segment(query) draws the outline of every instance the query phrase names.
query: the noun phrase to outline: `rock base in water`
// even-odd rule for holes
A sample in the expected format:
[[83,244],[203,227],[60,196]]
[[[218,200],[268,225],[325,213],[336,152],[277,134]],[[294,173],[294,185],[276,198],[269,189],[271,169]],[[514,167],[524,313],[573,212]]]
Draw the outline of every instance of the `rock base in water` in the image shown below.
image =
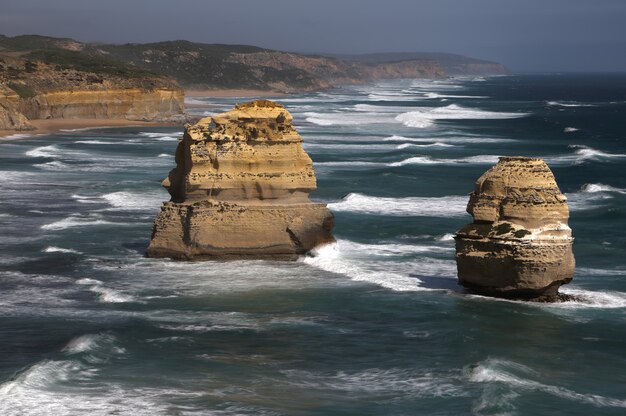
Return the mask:
[[217,203],[204,201],[195,203],[165,203],[155,222],[153,237],[147,252],[149,257],[168,257],[178,259],[191,259],[214,258],[227,259],[252,257],[257,258],[294,259],[317,246],[335,241],[331,233],[334,218],[324,204],[274,205],[243,205],[231,203]]

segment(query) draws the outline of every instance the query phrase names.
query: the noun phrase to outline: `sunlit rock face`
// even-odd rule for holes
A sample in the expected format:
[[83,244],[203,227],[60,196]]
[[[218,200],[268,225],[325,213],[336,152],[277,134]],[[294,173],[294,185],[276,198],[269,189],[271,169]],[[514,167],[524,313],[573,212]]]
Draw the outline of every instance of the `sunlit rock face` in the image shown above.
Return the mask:
[[237,105],[233,110],[200,120],[196,125],[186,126],[185,134],[176,151],[176,167],[162,183],[171,194],[171,201],[165,203],[155,221],[151,243],[147,251],[148,256],[187,259],[218,257],[223,258],[295,258],[317,246],[335,241],[332,235],[333,216],[324,204],[312,203],[309,199],[309,193],[316,189],[316,180],[311,159],[301,146],[302,138],[291,124],[293,116],[282,106],[266,99]]
[[572,280],[575,264],[572,248],[573,240],[571,230],[568,225],[569,211],[566,197],[560,192],[553,174],[543,159],[520,157],[502,157],[498,163],[479,178],[466,209],[473,217],[474,221],[456,232],[456,255],[459,283],[474,292],[492,296],[542,301],[555,301],[562,298],[558,293],[558,288]]

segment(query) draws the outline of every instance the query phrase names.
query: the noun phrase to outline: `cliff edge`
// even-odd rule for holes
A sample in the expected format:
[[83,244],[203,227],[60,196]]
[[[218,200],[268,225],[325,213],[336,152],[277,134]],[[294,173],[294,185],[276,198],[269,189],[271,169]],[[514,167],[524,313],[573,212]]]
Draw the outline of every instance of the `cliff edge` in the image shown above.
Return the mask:
[[474,221],[456,232],[456,255],[459,283],[477,293],[500,297],[544,301],[556,301],[564,298],[558,294],[558,288],[572,280],[575,262],[572,250],[573,240],[571,230],[568,225],[569,211],[566,198],[560,191],[552,172],[542,159],[521,157],[502,157],[498,163],[478,179],[466,209],[473,217]]
[[265,99],[236,105],[233,110],[200,120],[196,125],[186,125],[185,133],[176,151],[176,166],[163,182],[171,196],[171,201],[165,202],[154,224],[152,238],[146,254],[150,257],[169,257],[179,259],[216,258],[239,258],[244,257],[293,259],[319,245],[335,241],[332,235],[333,217],[324,204],[312,203],[309,199],[309,193],[316,189],[316,180],[311,159],[303,149],[301,137],[292,125],[292,115],[281,105]]
[[28,120],[59,119],[123,119],[135,121],[184,122],[184,92],[173,79],[115,61],[83,52],[81,45],[70,40],[27,36],[12,38],[0,37],[0,130],[33,130]]

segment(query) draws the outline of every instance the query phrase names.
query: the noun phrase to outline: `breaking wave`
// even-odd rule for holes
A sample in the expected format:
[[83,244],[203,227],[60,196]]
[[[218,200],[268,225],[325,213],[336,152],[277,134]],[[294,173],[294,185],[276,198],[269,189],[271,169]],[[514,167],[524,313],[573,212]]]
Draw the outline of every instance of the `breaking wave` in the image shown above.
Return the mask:
[[462,217],[466,215],[465,210],[467,204],[468,198],[464,196],[424,197],[409,197],[403,198],[377,197],[365,195],[357,193],[350,193],[344,197],[341,201],[328,204],[329,209],[338,212],[349,212],[367,214],[399,216],[407,216]]
[[496,358],[489,358],[473,366],[466,367],[464,371],[470,382],[479,383],[484,383],[488,385],[496,383],[506,386],[511,389],[510,394],[488,389],[485,390],[476,410],[482,411],[491,410],[511,410],[514,406],[515,399],[521,395],[540,392],[568,400],[600,407],[613,407],[626,408],[626,400],[617,399],[593,394],[582,394],[563,387],[547,384],[538,380],[542,380],[542,375],[531,368],[515,362]]
[[595,107],[596,105],[594,104],[584,103],[569,101],[549,101],[545,103],[549,106],[570,107]]
[[444,107],[437,107],[433,108],[425,107],[396,116],[396,120],[402,122],[405,126],[419,128],[426,128],[431,127],[435,124],[437,120],[453,120],[476,119],[509,119],[525,117],[528,113],[494,112],[485,110],[466,108],[454,104]]
[[[299,260],[309,265],[326,271],[347,276],[354,281],[370,283],[396,291],[419,291],[437,289],[447,289],[456,286],[456,280],[452,279],[456,274],[456,263],[452,260],[420,256],[418,260],[397,262],[392,259],[416,253],[431,253],[435,254],[447,249],[415,246],[411,249],[404,245],[391,244],[385,245],[366,245],[344,240],[339,240],[335,243],[318,247]],[[434,288],[423,285],[424,281],[417,277],[428,276],[436,279],[441,282]]]

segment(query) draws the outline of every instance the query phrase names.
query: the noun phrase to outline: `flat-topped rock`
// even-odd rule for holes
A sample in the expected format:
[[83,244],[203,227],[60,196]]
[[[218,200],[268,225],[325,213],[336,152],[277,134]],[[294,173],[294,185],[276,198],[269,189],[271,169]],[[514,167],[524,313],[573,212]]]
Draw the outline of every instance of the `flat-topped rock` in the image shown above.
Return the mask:
[[473,217],[474,221],[456,232],[456,255],[459,283],[471,290],[485,295],[534,300],[558,300],[558,287],[571,281],[575,265],[572,249],[573,240],[571,230],[568,225],[569,211],[566,197],[560,192],[553,174],[543,159],[522,157],[502,157],[498,163],[478,179],[466,209]]
[[318,245],[335,241],[332,235],[333,217],[324,204],[314,204],[309,199],[309,193],[316,189],[316,180],[312,161],[302,147],[302,139],[291,123],[294,117],[281,105],[264,99],[237,105],[233,110],[202,119],[197,124],[186,126],[185,134],[176,151],[176,166],[163,183],[173,198],[165,204],[155,222],[152,240],[147,252],[148,256],[182,258],[219,257],[223,258],[256,257],[294,258],[307,252]]

